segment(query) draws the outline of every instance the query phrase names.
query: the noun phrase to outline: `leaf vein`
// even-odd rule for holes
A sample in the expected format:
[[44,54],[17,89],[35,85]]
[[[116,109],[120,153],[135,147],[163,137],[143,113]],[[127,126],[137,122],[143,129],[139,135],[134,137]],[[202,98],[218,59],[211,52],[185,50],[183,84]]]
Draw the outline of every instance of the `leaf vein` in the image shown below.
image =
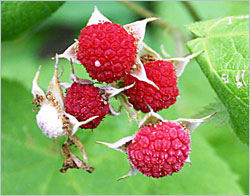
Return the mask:
[[[212,70],[219,81],[220,81],[220,78],[216,70],[213,68],[210,56],[208,55],[212,53],[208,52],[207,53],[208,61],[208,65],[209,65],[211,72]],[[225,87],[234,99],[240,100],[238,101],[241,102],[242,105],[247,106],[249,106],[245,103],[240,99],[237,99],[239,98],[235,96],[235,95],[227,85],[224,85]],[[208,48],[205,40],[202,40],[203,45],[206,51],[210,51],[209,50],[209,48]]]

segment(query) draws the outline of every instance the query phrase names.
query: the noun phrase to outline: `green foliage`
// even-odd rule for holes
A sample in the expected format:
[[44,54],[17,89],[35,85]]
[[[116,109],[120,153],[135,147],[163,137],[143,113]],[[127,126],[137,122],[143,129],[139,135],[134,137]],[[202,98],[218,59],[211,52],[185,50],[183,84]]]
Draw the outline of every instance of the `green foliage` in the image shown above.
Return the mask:
[[194,33],[197,39],[193,40],[188,43],[188,47],[193,53],[202,50],[205,52],[196,58],[206,76],[220,99],[226,107],[230,116],[232,126],[235,132],[243,143],[249,143],[249,99],[249,31],[249,19],[245,16],[236,16],[234,17],[229,17],[218,20],[210,20],[193,24],[188,26],[188,29]]
[[[90,164],[96,168],[92,175],[82,170],[70,170],[64,175],[58,172],[62,165],[63,159],[60,150],[65,138],[60,138],[56,141],[48,138],[42,134],[36,123],[36,112],[32,112],[31,83],[38,66],[42,65],[39,81],[41,88],[45,90],[53,74],[54,62],[49,57],[53,56],[55,52],[62,52],[70,43],[60,42],[66,45],[60,47],[61,51],[52,51],[46,59],[40,55],[42,49],[50,43],[51,50],[59,43],[60,33],[66,35],[64,31],[51,31],[52,27],[57,28],[61,26],[74,29],[75,34],[71,39],[77,38],[80,30],[86,23],[95,5],[112,21],[123,24],[132,22],[139,18],[134,12],[117,2],[79,2],[69,1],[44,22],[40,29],[30,34],[23,39],[12,42],[2,42],[1,64],[2,90],[2,135],[1,139],[2,151],[1,182],[2,194],[51,194],[61,194],[65,195],[82,194],[111,194],[115,195],[124,194],[177,194],[181,195],[212,194],[249,195],[249,155],[248,148],[242,144],[228,126],[218,126],[212,121],[203,124],[192,135],[191,154],[192,166],[186,165],[180,173],[160,179],[148,178],[140,174],[118,182],[115,180],[128,172],[128,161],[126,155],[95,143],[95,141],[115,142],[122,137],[134,134],[138,129],[136,123],[130,124],[124,110],[119,117],[107,116],[95,131],[85,130],[78,130],[77,135],[85,145]],[[188,118],[192,117],[217,96],[196,62],[192,61],[187,67],[183,75],[179,78],[178,87],[180,91],[180,97],[176,103],[168,109],[160,112],[164,119]],[[192,23],[192,18],[181,2],[155,1],[157,2],[135,2],[146,8],[149,8],[170,23],[181,28],[186,36],[191,34],[184,29],[184,25]],[[242,14],[245,10],[241,2],[239,4],[228,2],[191,2],[197,11],[202,10],[199,16],[203,19],[207,18],[223,17],[231,14],[231,9],[223,9],[225,4],[234,9],[234,13]],[[174,44],[163,30],[153,23],[148,26],[146,34],[146,43],[155,49],[159,49],[160,44],[164,43],[167,50],[174,51]],[[60,60],[60,71],[63,65],[65,71],[60,81],[69,81],[70,69],[70,63],[65,60]],[[76,74],[80,77],[88,77],[81,65],[75,65]],[[214,105],[207,109],[214,110]],[[116,103],[115,99],[111,99],[112,103]],[[212,14],[211,9],[217,12]]]
[[[179,174],[156,180],[148,178],[140,174],[118,183],[114,180],[128,171],[128,163],[125,155],[94,143],[97,140],[110,140],[110,135],[115,133],[114,140],[129,134],[127,128],[133,132],[137,128],[134,126],[121,126],[128,122],[124,113],[121,118],[109,117],[105,120],[113,124],[104,122],[99,130],[92,133],[85,131],[79,131],[78,134],[84,142],[88,152],[91,164],[96,167],[94,173],[90,174],[84,171],[78,170],[69,171],[64,175],[59,172],[63,160],[60,154],[60,146],[63,141],[63,137],[58,141],[53,141],[45,137],[37,126],[31,104],[32,96],[23,86],[16,82],[12,82],[7,80],[2,80],[2,92],[4,95],[2,102],[3,109],[2,142],[3,147],[2,154],[2,188],[3,194],[104,194],[203,194],[204,192],[208,194],[243,194],[238,184],[236,183],[237,175],[233,174],[227,164],[216,155],[210,145],[199,135],[194,135],[193,139],[191,159],[194,159],[190,168],[187,164]],[[229,186],[221,186],[221,184],[226,184]],[[207,156],[202,156],[204,151]],[[14,119],[16,123],[11,123]]]
[[215,100],[204,107],[195,115],[194,114],[194,118],[196,118],[200,116],[205,116],[213,113],[216,112],[216,115],[213,117],[207,120],[208,121],[215,121],[217,126],[225,126],[229,124],[230,120],[230,118],[226,108],[223,103],[218,99],[220,98],[216,98]]
[[2,41],[8,40],[15,39],[23,33],[28,31],[29,30],[30,30],[39,24],[44,20],[47,18],[55,11],[65,2],[61,1],[55,2],[36,1],[38,2],[28,1],[3,1],[2,3],[1,1],[2,17],[1,21],[2,23]]
[[[206,20],[214,18],[219,18],[227,16],[239,15],[248,14],[249,12],[249,2],[247,1],[216,1],[190,1],[190,3],[197,13],[202,20]],[[212,8],[212,12],[211,10]]]

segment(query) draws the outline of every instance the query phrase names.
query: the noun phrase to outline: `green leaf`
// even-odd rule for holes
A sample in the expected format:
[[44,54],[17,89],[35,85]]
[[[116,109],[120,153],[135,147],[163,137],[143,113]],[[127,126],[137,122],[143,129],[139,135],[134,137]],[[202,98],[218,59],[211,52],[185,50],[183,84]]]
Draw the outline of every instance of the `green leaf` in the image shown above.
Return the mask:
[[193,118],[199,118],[202,116],[206,116],[215,112],[216,112],[216,115],[206,121],[207,122],[213,121],[215,122],[217,126],[222,126],[229,125],[230,119],[229,115],[226,108],[223,103],[218,99],[220,98],[216,98],[215,100],[204,107],[198,112],[194,116]]
[[57,1],[51,2],[47,1],[39,1],[35,2],[31,1],[3,1],[2,3],[1,1],[2,17],[1,21],[2,23],[2,41],[15,39],[22,34],[27,31],[30,30],[39,24],[47,18],[61,6],[64,2],[62,1]]
[[121,194],[146,194],[165,194],[186,194],[220,194],[241,195],[243,192],[237,181],[239,176],[232,172],[227,163],[217,156],[213,149],[202,136],[202,130],[195,132],[192,136],[192,151],[191,156],[192,164],[189,168],[188,164],[177,174],[160,179],[154,179],[146,177],[141,174],[129,178],[119,182],[115,180],[128,172],[128,164],[126,155],[116,151],[106,148],[101,145],[95,144],[95,141],[104,141],[113,142],[125,136],[132,135],[137,129],[136,124],[129,124],[127,117],[124,111],[120,117],[107,116],[98,128],[92,132],[85,130],[79,130],[77,134],[84,143],[89,157],[90,165],[96,167],[95,171],[91,174],[81,170],[70,170],[64,175],[59,172],[63,160],[60,154],[60,148],[64,138],[55,141],[44,136],[36,123],[35,114],[32,110],[33,106],[30,104],[32,99],[31,93],[24,88],[20,83],[2,79],[2,173],[2,194],[22,194],[51,195],[68,194],[72,195],[77,194],[85,195],[106,194],[120,195]]
[[[241,15],[248,14],[249,12],[249,2],[247,1],[190,1],[190,3],[193,8],[202,20],[206,20],[210,19],[226,17],[226,16]],[[212,12],[210,11],[213,10]]]
[[205,52],[196,58],[196,59],[211,85],[226,108],[230,116],[230,122],[235,132],[243,143],[249,144],[249,90],[249,21],[248,16],[234,16],[216,20],[210,20],[189,25],[188,29],[198,38],[188,42],[187,46],[192,53],[202,50]]
[[200,131],[203,137],[205,137],[209,143],[213,148],[217,155],[218,155],[224,160],[225,160],[233,172],[235,172],[240,175],[239,176],[238,182],[241,186],[243,188],[244,192],[245,195],[249,195],[249,148],[238,139],[239,138],[234,137],[231,131],[231,127],[223,125],[218,126],[217,124],[213,123],[205,123],[206,128]]

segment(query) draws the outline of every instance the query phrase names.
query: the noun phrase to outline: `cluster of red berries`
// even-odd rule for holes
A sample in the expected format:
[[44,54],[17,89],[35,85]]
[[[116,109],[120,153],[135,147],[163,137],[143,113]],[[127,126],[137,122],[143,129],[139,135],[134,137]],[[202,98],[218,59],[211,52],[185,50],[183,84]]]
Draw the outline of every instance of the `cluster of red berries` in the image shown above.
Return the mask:
[[[177,86],[177,79],[174,67],[172,63],[166,61],[160,60],[151,61],[144,64],[145,69],[148,79],[154,82],[158,86],[158,90],[155,86],[144,81],[140,81],[129,73],[132,67],[135,63],[137,52],[136,40],[134,36],[126,31],[121,25],[108,22],[93,24],[83,28],[79,37],[79,43],[77,55],[77,58],[86,69],[92,79],[96,79],[100,82],[110,83],[122,80],[125,86],[135,83],[133,87],[125,91],[125,94],[128,98],[129,102],[133,105],[136,110],[140,110],[145,113],[149,112],[148,104],[155,112],[167,108],[176,102],[176,98],[179,93]],[[77,118],[80,121],[96,115],[100,116],[92,122],[82,126],[81,128],[88,128],[95,129],[101,121],[108,112],[108,106],[107,101],[102,98],[101,93],[98,88],[90,85],[80,84],[74,84],[67,92],[65,102],[66,111]]]
[[[190,134],[203,120],[212,116],[213,114],[201,119],[179,119],[172,121],[165,120],[156,112],[168,108],[175,103],[179,93],[177,86],[178,78],[191,58],[201,53],[194,54],[184,58],[172,58],[171,62],[163,59],[151,48],[143,42],[147,22],[155,20],[157,18],[149,18],[123,26],[110,22],[96,7],[86,27],[81,30],[78,40],[60,55],[56,55],[55,71],[46,95],[37,84],[40,71],[40,67],[33,80],[32,93],[34,97],[33,102],[40,110],[36,116],[38,125],[45,135],[51,138],[56,138],[60,136],[69,136],[63,147],[69,154],[62,153],[66,159],[63,166],[63,172],[70,168],[87,168],[86,171],[92,172],[93,168],[88,167],[77,156],[71,157],[69,147],[74,144],[81,151],[87,163],[87,157],[84,148],[75,137],[71,137],[79,127],[83,129],[95,129],[107,114],[119,115],[109,102],[110,98],[116,96],[120,104],[134,120],[139,121],[139,129],[134,135],[126,137],[112,144],[104,142],[96,142],[117,150],[125,152],[128,156],[131,168],[129,174],[122,177],[123,178],[134,174],[138,171],[147,176],[158,178],[180,171],[186,162],[190,162],[189,158],[191,141]],[[66,58],[71,61],[72,69],[71,79],[74,80],[72,84],[58,81],[59,77],[57,73],[59,58]],[[101,84],[107,84],[98,88],[93,81],[77,78],[74,72],[73,62],[83,65],[91,78]],[[132,109],[148,114],[141,120],[139,114]],[[66,97],[63,96],[61,85],[66,88]],[[175,65],[175,61],[182,62]]]
[[[163,60],[149,60],[145,62],[141,59],[148,79],[152,81],[156,86],[141,80],[129,73],[135,64],[138,48],[134,35],[128,32],[123,26],[109,22],[95,24],[89,25],[82,29],[79,39],[77,58],[86,69],[91,78],[101,82],[116,84],[123,84],[124,87],[133,84],[135,85],[123,92],[127,97],[129,102],[134,106],[134,109],[147,113],[152,109],[155,112],[165,109],[174,104],[179,93],[177,86],[177,78],[174,65],[170,62]],[[159,121],[157,124],[150,124],[141,128],[134,138],[129,144],[126,151],[133,166],[145,175],[157,178],[172,174],[174,172],[178,172],[182,168],[190,153],[190,136],[183,127],[176,123]],[[91,84],[82,84],[75,81],[67,91],[65,101],[65,111],[75,117],[79,121],[83,121],[94,116],[99,117],[80,127],[84,129],[93,129],[97,127],[101,121],[109,112],[109,105],[108,100],[103,91]]]

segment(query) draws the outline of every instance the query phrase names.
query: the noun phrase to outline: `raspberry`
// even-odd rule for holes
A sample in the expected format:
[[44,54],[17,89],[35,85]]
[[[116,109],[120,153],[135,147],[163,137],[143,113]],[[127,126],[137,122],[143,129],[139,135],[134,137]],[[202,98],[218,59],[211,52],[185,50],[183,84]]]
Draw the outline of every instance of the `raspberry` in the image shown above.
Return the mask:
[[141,81],[131,75],[127,75],[124,80],[126,86],[127,85],[135,83],[134,87],[131,88],[125,91],[125,94],[129,97],[129,102],[133,105],[136,110],[140,110],[145,113],[149,112],[149,107],[144,103],[146,103],[156,112],[163,109],[163,108],[167,108],[176,102],[176,98],[179,94],[179,91],[177,87],[177,79],[174,68],[173,64],[169,62],[161,60],[151,61],[144,65],[148,79],[154,82],[159,88],[159,90],[154,86],[143,81]]
[[121,25],[108,22],[90,25],[83,28],[79,37],[79,50],[77,54],[77,58],[85,67],[87,71],[92,79],[96,79],[101,82],[111,83],[120,79],[128,73],[133,65],[136,57],[136,51],[135,38],[124,29]]
[[148,126],[142,127],[136,135],[135,139],[128,145],[127,149],[127,153],[129,158],[134,166],[142,173],[147,176],[151,176],[154,178],[158,178],[163,177],[167,175],[171,175],[175,172],[179,172],[183,166],[190,153],[190,137],[183,127],[173,122],[165,121],[167,122],[161,122],[153,126]]
[[99,89],[91,85],[82,84],[74,82],[68,90],[66,94],[65,103],[66,112],[72,115],[79,121],[84,121],[94,116],[99,116],[99,117],[86,124],[81,126],[81,128],[86,129],[93,129],[97,127],[106,114],[108,114],[109,110],[109,104],[101,97]]

